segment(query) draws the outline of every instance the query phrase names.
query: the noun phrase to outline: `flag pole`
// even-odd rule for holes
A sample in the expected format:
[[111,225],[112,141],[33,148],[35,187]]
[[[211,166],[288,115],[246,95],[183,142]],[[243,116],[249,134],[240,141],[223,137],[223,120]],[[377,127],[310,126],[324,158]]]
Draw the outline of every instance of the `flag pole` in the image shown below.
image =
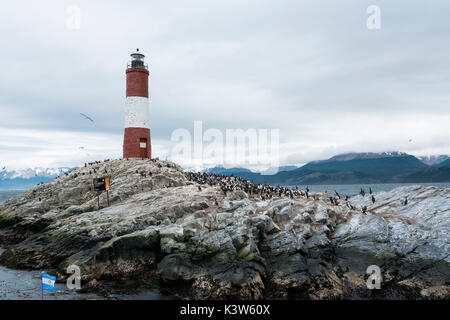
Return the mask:
[[42,274],[41,272],[41,300],[44,300],[44,297],[43,290],[44,292],[43,288],[42,277],[43,279]]

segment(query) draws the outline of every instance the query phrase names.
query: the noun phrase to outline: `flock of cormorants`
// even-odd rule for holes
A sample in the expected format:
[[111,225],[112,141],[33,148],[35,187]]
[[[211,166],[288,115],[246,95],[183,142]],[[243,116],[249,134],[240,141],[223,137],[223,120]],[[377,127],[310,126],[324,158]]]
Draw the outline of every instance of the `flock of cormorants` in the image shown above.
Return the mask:
[[[293,189],[285,187],[265,184],[256,184],[249,180],[232,175],[228,176],[217,174],[201,172],[185,172],[186,175],[189,180],[199,184],[198,189],[200,191],[202,190],[201,186],[206,184],[210,186],[217,185],[219,186],[225,196],[231,191],[242,190],[248,194],[258,196],[263,200],[271,199],[276,196],[279,197],[286,196],[292,199],[301,196],[301,197],[310,198],[310,191],[308,187],[304,190],[299,189],[297,186]],[[345,201],[345,205],[352,210],[358,210],[349,201],[349,196],[342,197],[337,191],[334,191],[334,195],[330,196],[329,200],[332,205],[338,206],[341,200]],[[371,193],[373,189],[369,188],[369,192],[373,205],[376,201],[375,196]],[[364,206],[360,209],[362,213],[366,214],[367,210],[367,206]],[[366,193],[361,187],[360,194],[361,196],[365,197]],[[404,205],[408,204],[407,198],[401,203]],[[317,195],[313,195],[313,199],[318,200]]]
[[[184,172],[188,180],[199,184],[198,190],[202,191],[201,185],[219,186],[225,196],[229,192],[241,190],[251,196],[253,195],[259,197],[263,200],[271,199],[274,197],[288,197],[292,199],[299,197],[311,198],[310,191],[308,187],[303,190],[297,187],[291,188],[280,186],[275,186],[267,184],[256,184],[249,180],[232,175],[228,176],[217,174],[201,172]],[[340,200],[344,200],[347,207],[353,210],[357,210],[349,201],[349,196],[342,197],[337,191],[334,191],[334,195],[330,196],[329,200],[331,204],[336,206],[340,205]],[[95,165],[111,161],[111,159],[105,159],[107,160],[90,162],[84,164],[85,168]],[[152,176],[152,172],[141,172],[137,170],[135,172],[143,177]],[[97,174],[97,170],[93,168],[88,173],[82,172],[81,175],[88,175]],[[376,201],[371,188],[368,189],[373,205]],[[152,159],[144,159],[153,162],[158,162],[158,167],[162,167],[158,157]],[[360,210],[364,215],[367,211],[367,206],[363,206]],[[361,188],[359,194],[364,197],[366,194],[365,190]],[[315,200],[320,200],[316,194],[311,197]],[[77,178],[79,174],[75,173],[70,177]],[[402,204],[407,205],[408,201],[406,197]],[[107,169],[104,169],[102,174],[108,174]],[[69,176],[71,172],[67,172],[63,175]],[[128,158],[119,160],[130,160]]]
[[[219,186],[225,196],[231,191],[242,190],[250,195],[256,195],[260,196],[262,200],[270,199],[275,196],[281,197],[282,196],[286,196],[292,198],[302,195],[308,197],[308,191],[304,191],[297,189],[290,189],[285,187],[268,185],[269,184],[256,184],[250,181],[233,175],[229,176],[202,172],[185,172],[186,177],[191,181],[195,182],[201,185],[205,185],[206,184],[210,186],[217,185]],[[201,187],[199,187],[199,191],[201,191]]]
[[[228,176],[202,172],[185,172],[186,175],[189,180],[200,184],[198,188],[200,192],[202,190],[200,185],[204,185],[206,184],[210,186],[217,185],[219,186],[225,196],[231,191],[242,190],[249,195],[253,195],[261,198],[261,200],[266,200],[275,197],[288,197],[292,199],[299,197],[312,198],[315,200],[319,200],[316,193],[312,196],[310,195],[310,191],[308,187],[304,190],[299,189],[297,186],[293,189],[281,186],[276,186],[265,184],[256,184],[249,180],[232,175]],[[329,196],[330,204],[338,206],[341,199],[343,199],[339,193],[335,190],[335,196]],[[354,206],[350,204],[348,195],[344,199],[347,207],[353,210],[357,210]],[[364,214],[368,208],[362,207],[361,210]]]

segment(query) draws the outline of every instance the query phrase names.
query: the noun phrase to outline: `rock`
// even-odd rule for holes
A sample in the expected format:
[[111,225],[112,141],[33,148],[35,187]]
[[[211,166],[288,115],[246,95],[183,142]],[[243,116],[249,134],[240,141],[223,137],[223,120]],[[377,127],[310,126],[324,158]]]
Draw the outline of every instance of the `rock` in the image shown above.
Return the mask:
[[222,229],[232,224],[233,222],[231,218],[232,217],[232,213],[226,212],[222,213],[219,213],[215,216],[216,220],[216,228],[218,229]]
[[329,227],[327,225],[323,225],[319,227],[318,232],[321,234],[325,234],[328,238],[331,234],[331,231]]
[[177,241],[182,241],[184,237],[183,227],[179,225],[168,225],[170,226],[166,226],[160,229],[160,236],[163,238],[170,238]]
[[312,219],[309,213],[308,212],[304,212],[302,215],[302,218],[305,223],[311,223],[312,221]]
[[232,200],[238,200],[247,199],[248,197],[246,193],[244,191],[240,190],[236,190],[231,193],[230,198]]
[[279,227],[270,217],[265,214],[261,214],[253,218],[254,225],[261,231],[264,237],[271,234],[280,232],[280,228]]
[[298,242],[298,240],[292,232],[288,232],[284,231],[285,232],[280,232],[269,236],[262,244],[261,242],[261,247],[266,254],[274,257],[279,255],[288,254],[293,254],[299,251],[301,247]]
[[229,210],[234,211],[241,207],[244,207],[251,204],[248,200],[249,199],[241,199],[237,200],[231,201],[231,205]]
[[89,236],[92,237],[96,237],[98,235],[96,231],[95,230],[91,230],[89,233]]
[[187,245],[182,242],[178,242],[176,241],[172,238],[166,237],[162,237],[160,241],[161,252],[164,254],[180,253],[186,250],[186,246]]
[[346,242],[357,239],[368,239],[379,242],[387,242],[389,235],[388,225],[385,219],[381,217],[373,216],[369,216],[358,214],[359,215],[354,215],[348,224],[343,224],[339,226],[334,235],[334,238],[342,238],[341,242]]
[[272,202],[270,206],[270,210],[274,211],[276,210],[280,210],[280,209],[285,207],[291,205],[291,200],[287,199],[280,199]]
[[309,249],[319,247],[325,247],[329,245],[330,243],[330,241],[325,235],[321,234],[317,234],[313,236],[306,241],[306,247]]
[[252,215],[256,212],[256,210],[253,205],[249,204],[248,205],[237,208],[234,212],[235,215],[237,216],[246,217]]
[[170,281],[181,280],[188,281],[194,278],[194,277],[201,272],[192,264],[188,260],[188,256],[181,254],[169,254],[164,257],[162,261],[158,265],[158,274],[162,279],[166,281]]
[[329,216],[328,216],[326,208],[320,207],[317,213],[315,214],[314,219],[317,223],[323,224],[327,224],[329,220]]
[[[347,209],[344,202],[336,207],[329,204],[329,195],[314,193],[309,197],[277,198],[262,201],[260,196],[237,190],[224,195],[220,187],[202,184],[200,192],[197,184],[188,181],[179,167],[169,162],[132,159],[104,163],[76,170],[78,177],[66,176],[34,188],[0,206],[0,242],[9,245],[0,257],[0,263],[11,267],[54,270],[61,270],[73,262],[82,268],[83,283],[92,283],[92,288],[100,288],[104,279],[134,278],[158,281],[166,289],[190,299],[345,299],[358,297],[383,299],[419,297],[429,299],[448,299],[450,269],[450,188],[410,186],[376,194],[375,205],[366,197],[355,196],[348,201],[358,210]],[[100,208],[97,207],[97,193],[90,190],[93,177],[87,173],[95,167],[98,172],[108,171],[112,176],[111,203],[107,208],[104,194],[100,194]],[[386,288],[369,296],[365,284],[367,266],[377,264],[382,270]],[[363,205],[368,207],[366,215],[359,210]],[[400,204],[408,195],[408,206]],[[59,274],[57,279],[63,279],[66,275]],[[147,172],[147,177],[135,172]]]
[[289,221],[292,213],[292,206],[288,205],[290,206],[283,207],[280,211],[275,213],[274,216],[274,221],[278,223],[283,222]]
[[427,288],[421,290],[420,293],[421,296],[427,299],[449,300],[450,298],[450,289],[446,286],[435,286]]
[[303,230],[302,228],[301,234],[304,239],[308,239],[308,238],[312,237],[312,230],[310,225],[309,224],[305,224],[307,225],[304,225]]
[[187,218],[181,225],[183,229],[183,233],[186,238],[190,238],[198,235],[201,231],[205,229],[205,219],[203,218],[196,218],[196,219],[192,216],[190,216],[188,220]]

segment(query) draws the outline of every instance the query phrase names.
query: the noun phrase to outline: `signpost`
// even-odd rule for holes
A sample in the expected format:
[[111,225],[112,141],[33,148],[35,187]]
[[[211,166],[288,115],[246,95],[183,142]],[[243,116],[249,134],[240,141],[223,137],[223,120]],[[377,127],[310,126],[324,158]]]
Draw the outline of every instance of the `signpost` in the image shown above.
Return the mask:
[[[107,195],[107,202],[109,207],[109,199],[110,181],[110,177],[104,177],[102,178],[94,178],[93,180],[94,190],[101,191],[105,191],[106,189]],[[98,194],[98,208],[100,207],[99,204],[99,195],[101,194]]]
[[109,177],[105,177],[104,179],[105,183],[105,189],[107,193],[107,203],[109,207],[109,197],[110,183],[110,179]]

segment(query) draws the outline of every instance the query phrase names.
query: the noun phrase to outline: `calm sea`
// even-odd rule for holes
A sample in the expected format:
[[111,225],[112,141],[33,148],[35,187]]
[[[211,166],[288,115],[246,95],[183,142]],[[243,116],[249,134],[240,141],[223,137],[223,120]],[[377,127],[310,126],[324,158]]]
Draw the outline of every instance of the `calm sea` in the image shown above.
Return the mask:
[[[335,189],[339,194],[344,195],[353,196],[359,194],[361,188],[365,190],[366,192],[371,188],[373,192],[388,191],[398,187],[412,185],[417,185],[436,186],[450,188],[450,181],[445,183],[422,183],[384,184],[357,184],[335,185],[298,185],[299,188],[304,189],[307,187],[313,192],[322,192],[334,194]],[[0,203],[12,198],[17,195],[22,193],[26,190],[0,190]],[[294,186],[286,186],[291,188]]]
[[[315,192],[323,192],[332,194],[336,191],[343,196],[347,195],[352,196],[359,194],[361,188],[367,192],[371,188],[373,192],[389,191],[398,187],[404,186],[415,185],[436,186],[450,188],[450,181],[445,183],[402,183],[394,184],[396,183],[384,184],[358,184],[336,185],[309,185],[308,187],[310,191]],[[299,188],[304,189],[308,186],[305,185],[298,185]]]
[[24,190],[0,190],[0,203],[1,203],[18,195],[22,193],[26,191]]

